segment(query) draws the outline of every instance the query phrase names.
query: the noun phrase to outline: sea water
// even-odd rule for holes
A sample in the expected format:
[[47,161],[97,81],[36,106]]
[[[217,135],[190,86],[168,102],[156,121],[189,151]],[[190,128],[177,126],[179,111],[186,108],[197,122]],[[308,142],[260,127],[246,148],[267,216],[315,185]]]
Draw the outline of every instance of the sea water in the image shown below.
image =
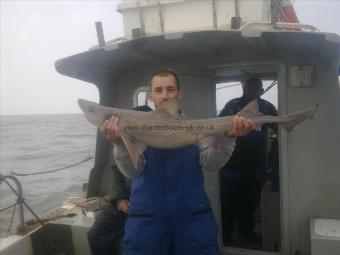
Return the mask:
[[[33,173],[63,168],[81,161],[89,157],[94,157],[95,150],[96,128],[87,122],[82,114],[63,114],[61,115],[32,115],[0,116],[0,173],[3,175],[8,175],[12,172],[21,173]],[[88,181],[89,173],[94,163],[93,159],[76,166],[52,173],[38,175],[22,176],[17,177],[21,183],[25,200],[30,207],[39,215],[42,216],[61,204],[70,196],[81,193],[81,188],[82,184]],[[16,202],[16,197],[3,181],[0,185],[0,209],[10,205]],[[14,207],[0,213],[0,232],[5,233],[8,227]],[[27,209],[25,209],[25,220],[34,218]],[[18,207],[15,214],[16,223],[18,220]],[[10,184],[14,187],[17,186],[9,179]]]

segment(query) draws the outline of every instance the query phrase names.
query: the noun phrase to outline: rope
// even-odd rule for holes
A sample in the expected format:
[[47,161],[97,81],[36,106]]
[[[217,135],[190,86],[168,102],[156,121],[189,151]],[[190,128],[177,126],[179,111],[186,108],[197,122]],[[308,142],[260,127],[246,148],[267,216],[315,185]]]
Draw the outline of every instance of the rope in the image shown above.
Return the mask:
[[52,170],[48,171],[39,172],[31,173],[17,173],[12,171],[11,173],[12,175],[21,176],[27,176],[43,174],[55,172],[70,168],[76,166],[92,159],[92,157],[89,157],[79,162],[72,164],[68,166]]

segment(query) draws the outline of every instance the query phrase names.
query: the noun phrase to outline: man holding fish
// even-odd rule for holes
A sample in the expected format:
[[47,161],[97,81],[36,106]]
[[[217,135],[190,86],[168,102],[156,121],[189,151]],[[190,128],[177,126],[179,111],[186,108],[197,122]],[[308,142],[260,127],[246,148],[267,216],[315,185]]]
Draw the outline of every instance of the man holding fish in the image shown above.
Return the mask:
[[[210,137],[202,137],[198,145],[193,144],[177,148],[161,149],[149,146],[137,149],[138,143],[127,135],[123,135],[119,123],[119,119],[114,116],[104,121],[101,127],[101,131],[104,136],[115,143],[114,150],[114,155],[118,166],[123,173],[132,179],[130,205],[125,229],[124,248],[124,254],[128,255],[132,254],[159,255],[176,254],[215,255],[219,254],[217,238],[218,230],[212,211],[210,202],[205,192],[202,169],[211,170],[217,170],[225,164],[231,155],[233,150],[235,137],[247,135],[251,130],[255,129],[255,123],[236,114],[232,119],[233,129],[225,131],[225,136],[221,136],[218,142],[215,137],[212,145]],[[180,112],[178,108],[174,108],[172,103],[174,99],[179,101],[182,95],[178,78],[174,72],[167,70],[162,70],[152,75],[149,97],[154,103],[157,111],[163,111],[173,116],[180,118]]]

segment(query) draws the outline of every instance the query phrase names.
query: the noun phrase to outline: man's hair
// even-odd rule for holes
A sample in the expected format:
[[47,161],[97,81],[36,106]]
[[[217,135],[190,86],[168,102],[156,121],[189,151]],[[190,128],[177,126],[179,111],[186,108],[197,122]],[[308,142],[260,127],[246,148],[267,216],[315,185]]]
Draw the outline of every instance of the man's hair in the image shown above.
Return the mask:
[[[172,71],[169,69],[161,69],[152,74],[150,81],[152,81],[152,80],[155,76],[159,76],[163,77],[172,76],[176,79],[175,80],[177,87],[178,91],[180,88],[180,84],[179,79],[176,73]],[[150,89],[151,87],[151,82],[150,84]]]

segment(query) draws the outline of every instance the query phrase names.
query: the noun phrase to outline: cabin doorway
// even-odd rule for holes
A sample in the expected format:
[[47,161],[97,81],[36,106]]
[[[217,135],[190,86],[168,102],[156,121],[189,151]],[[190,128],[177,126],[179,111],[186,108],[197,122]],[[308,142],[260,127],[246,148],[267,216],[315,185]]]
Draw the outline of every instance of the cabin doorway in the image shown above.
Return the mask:
[[[280,199],[279,174],[278,129],[274,125],[265,129],[265,144],[263,152],[265,163],[264,169],[245,169],[240,171],[239,169],[228,169],[228,164],[221,170],[219,175],[220,181],[220,204],[221,216],[222,242],[225,247],[276,252],[281,252]],[[229,77],[224,75],[221,77],[217,77],[216,88],[216,109],[217,115],[221,114],[226,103],[233,99],[242,97],[243,93],[243,85],[246,79],[240,76]],[[255,75],[262,80],[264,93],[262,94],[261,98],[271,103],[278,111],[278,90],[276,74],[272,73],[261,76]],[[250,172],[248,171],[256,171],[256,174]]]

